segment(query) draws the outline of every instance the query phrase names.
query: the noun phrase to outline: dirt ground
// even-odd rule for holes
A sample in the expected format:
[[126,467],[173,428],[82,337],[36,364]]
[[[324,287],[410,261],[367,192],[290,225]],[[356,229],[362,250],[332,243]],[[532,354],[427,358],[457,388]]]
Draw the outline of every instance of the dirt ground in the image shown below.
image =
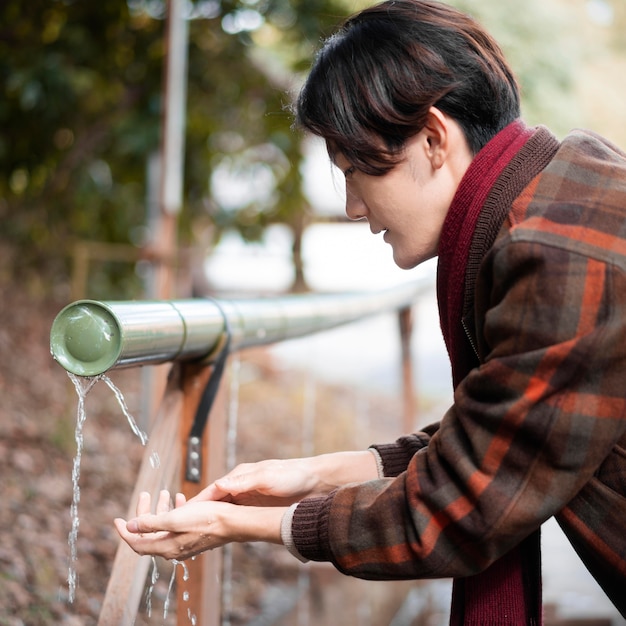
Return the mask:
[[68,584],[70,509],[72,498],[72,465],[76,447],[74,436],[76,397],[67,375],[51,358],[49,350],[49,332],[52,320],[60,308],[57,303],[34,301],[18,293],[3,294],[0,315],[0,462],[2,504],[0,510],[0,623],[4,625],[75,624],[94,623],[116,546],[111,520],[125,511],[141,451],[127,435],[108,398],[95,402],[96,410],[86,426],[80,481],[81,493],[78,549],[81,573],[77,598],[73,605],[67,604]]
[[[81,470],[77,556],[78,586],[74,603],[68,603],[70,508],[72,500],[72,466],[76,448],[74,437],[77,400],[71,381],[49,354],[49,326],[65,302],[38,301],[18,293],[4,293],[0,303],[0,529],[0,626],[64,624],[72,626],[96,624],[118,542],[111,520],[125,515],[144,449],[131,431],[111,391],[100,382],[88,395]],[[407,594],[406,584],[377,584],[374,588],[362,581],[349,581],[324,566],[303,568],[283,550],[256,544],[231,548],[232,574],[228,577],[224,608],[231,624],[303,624],[297,616],[306,610],[308,624],[388,624]],[[242,355],[238,372],[238,423],[236,448],[238,461],[300,454],[303,448],[302,422],[306,392],[312,386],[305,373],[279,371],[264,350]],[[399,417],[399,408],[387,398],[364,398],[354,390],[328,387],[315,383],[315,418],[311,446],[317,452],[366,445],[382,430],[396,433],[398,425],[389,416]],[[172,564],[159,562],[160,576],[152,597],[152,613],[148,616],[145,601],[135,624],[175,624],[175,601],[166,618],[163,613]],[[140,370],[123,370],[112,374],[132,412],[140,409]],[[364,435],[362,422],[365,405],[370,427]]]

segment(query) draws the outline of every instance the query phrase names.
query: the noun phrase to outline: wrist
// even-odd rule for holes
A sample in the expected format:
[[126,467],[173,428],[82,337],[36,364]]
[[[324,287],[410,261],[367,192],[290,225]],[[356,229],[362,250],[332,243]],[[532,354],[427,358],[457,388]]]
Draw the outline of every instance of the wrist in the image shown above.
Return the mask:
[[317,483],[316,494],[326,494],[338,487],[352,483],[363,482],[378,478],[379,472],[375,455],[369,450],[353,451],[324,454],[310,458],[312,472],[316,477]]
[[228,537],[232,541],[243,543],[260,541],[270,543],[283,544],[281,533],[281,524],[284,513],[287,511],[287,507],[261,507],[237,505],[233,504],[229,506],[230,510],[224,523]]

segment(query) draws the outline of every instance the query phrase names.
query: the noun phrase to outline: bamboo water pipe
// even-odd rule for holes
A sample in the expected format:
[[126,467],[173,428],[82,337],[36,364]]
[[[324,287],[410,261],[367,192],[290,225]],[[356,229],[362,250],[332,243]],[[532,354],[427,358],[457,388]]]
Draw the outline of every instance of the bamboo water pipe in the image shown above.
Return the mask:
[[307,294],[248,299],[221,300],[204,298],[164,301],[108,301],[80,300],[70,304],[60,311],[53,323],[50,335],[51,354],[65,370],[80,376],[96,376],[114,368],[154,364],[180,360],[207,360],[218,346],[228,327],[232,351],[252,346],[269,344],[314,333],[387,311],[409,309],[426,286],[419,280],[379,291],[335,294]]

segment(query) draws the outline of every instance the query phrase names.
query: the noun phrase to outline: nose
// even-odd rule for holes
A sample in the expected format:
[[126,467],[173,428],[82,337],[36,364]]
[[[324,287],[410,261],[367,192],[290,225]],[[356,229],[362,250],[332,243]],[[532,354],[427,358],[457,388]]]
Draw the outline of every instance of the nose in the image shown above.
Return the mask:
[[359,220],[367,217],[367,209],[365,203],[356,195],[346,188],[346,206],[345,210],[348,218],[352,220]]

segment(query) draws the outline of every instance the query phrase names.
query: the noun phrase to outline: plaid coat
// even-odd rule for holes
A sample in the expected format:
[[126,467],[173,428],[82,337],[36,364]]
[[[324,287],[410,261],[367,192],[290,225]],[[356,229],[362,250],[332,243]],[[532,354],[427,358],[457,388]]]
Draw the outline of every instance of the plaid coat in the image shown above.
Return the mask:
[[503,213],[482,211],[482,227],[495,233],[473,245],[466,281],[464,326],[477,364],[457,385],[453,404],[440,423],[388,445],[375,446],[382,460],[385,478],[342,488],[327,497],[302,501],[293,512],[292,535],[295,547],[305,559],[332,561],[337,568],[350,575],[374,579],[464,577],[482,571],[554,515],[582,559],[619,610],[626,616],[626,269],[626,155],[595,134],[576,130],[551,151],[547,167],[538,156],[541,146],[557,143],[545,130],[530,141],[535,142],[500,179],[491,198]]

